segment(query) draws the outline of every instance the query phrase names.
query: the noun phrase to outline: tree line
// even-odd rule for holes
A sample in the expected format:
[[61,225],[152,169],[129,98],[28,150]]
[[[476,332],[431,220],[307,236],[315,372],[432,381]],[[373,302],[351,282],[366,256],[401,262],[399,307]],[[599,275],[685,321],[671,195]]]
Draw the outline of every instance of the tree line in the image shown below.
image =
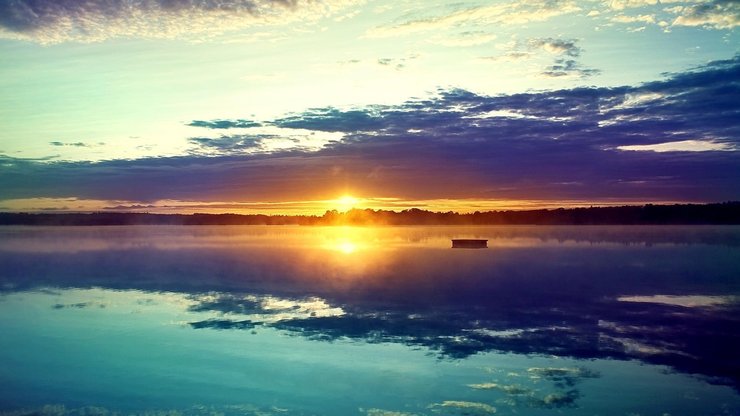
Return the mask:
[[722,203],[625,206],[492,211],[467,213],[450,212],[433,212],[415,208],[399,211],[364,209],[354,209],[344,212],[331,210],[322,215],[209,214],[202,213],[190,214],[170,214],[107,212],[79,213],[0,213],[0,225],[63,226],[144,225],[305,225],[314,226],[337,225],[555,225],[610,225],[687,224],[740,224],[740,201]]

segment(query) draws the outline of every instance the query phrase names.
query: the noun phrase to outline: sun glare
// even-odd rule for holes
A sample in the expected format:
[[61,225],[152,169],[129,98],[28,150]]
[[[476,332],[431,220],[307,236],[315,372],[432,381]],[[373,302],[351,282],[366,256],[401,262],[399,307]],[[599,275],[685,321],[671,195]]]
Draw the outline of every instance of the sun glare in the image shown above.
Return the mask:
[[344,195],[337,199],[335,202],[338,210],[342,211],[346,211],[350,210],[358,205],[362,201],[359,199],[348,195]]

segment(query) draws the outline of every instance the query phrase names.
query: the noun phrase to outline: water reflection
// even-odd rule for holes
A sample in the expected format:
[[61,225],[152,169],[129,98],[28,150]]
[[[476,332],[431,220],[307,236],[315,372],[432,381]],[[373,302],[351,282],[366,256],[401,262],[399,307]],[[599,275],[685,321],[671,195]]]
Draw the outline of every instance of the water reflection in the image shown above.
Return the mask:
[[[321,341],[403,346],[421,349],[443,360],[470,360],[488,351],[586,359],[619,359],[662,365],[712,383],[740,387],[740,367],[735,356],[740,347],[740,227],[529,227],[431,228],[185,227],[9,228],[0,229],[0,281],[6,308],[12,296],[47,297],[44,310],[66,313],[114,314],[123,305],[132,305],[125,313],[154,316],[200,334],[257,333],[276,330],[322,346]],[[580,382],[599,377],[600,372],[576,365],[533,367],[493,379],[465,383],[469,401],[455,398],[423,404],[424,413],[483,414],[495,407],[542,409],[577,407],[581,401]],[[487,238],[488,250],[450,250],[450,238]],[[383,414],[382,407],[363,407],[365,414]],[[484,394],[496,396],[497,403],[480,399]]]

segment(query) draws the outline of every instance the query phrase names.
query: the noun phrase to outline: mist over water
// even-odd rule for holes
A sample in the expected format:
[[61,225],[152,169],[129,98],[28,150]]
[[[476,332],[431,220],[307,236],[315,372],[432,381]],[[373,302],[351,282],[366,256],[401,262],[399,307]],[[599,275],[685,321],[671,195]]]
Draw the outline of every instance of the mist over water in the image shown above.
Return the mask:
[[[321,415],[551,414],[604,415],[651,414],[690,415],[740,413],[740,362],[740,227],[681,226],[659,227],[548,227],[526,226],[482,227],[204,227],[134,226],[128,227],[0,227],[0,409],[6,414],[121,414],[161,412],[188,414]],[[488,238],[488,249],[451,249],[452,238]]]

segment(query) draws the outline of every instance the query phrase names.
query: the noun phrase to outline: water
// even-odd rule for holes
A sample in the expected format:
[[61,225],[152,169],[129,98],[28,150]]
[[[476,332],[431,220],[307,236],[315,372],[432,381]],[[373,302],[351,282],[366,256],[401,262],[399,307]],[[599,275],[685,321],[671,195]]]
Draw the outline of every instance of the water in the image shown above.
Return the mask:
[[[403,227],[389,228],[249,227],[0,227],[0,414],[5,415],[332,415],[406,416],[413,415],[726,415],[740,414],[740,227]],[[488,249],[451,249],[451,238],[488,238]]]

